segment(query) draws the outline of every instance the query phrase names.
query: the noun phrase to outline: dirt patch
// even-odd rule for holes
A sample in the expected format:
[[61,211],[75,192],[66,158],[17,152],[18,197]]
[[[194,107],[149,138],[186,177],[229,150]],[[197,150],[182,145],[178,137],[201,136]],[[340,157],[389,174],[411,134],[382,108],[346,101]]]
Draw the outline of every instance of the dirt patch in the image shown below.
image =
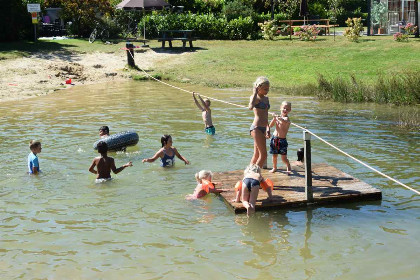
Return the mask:
[[[125,52],[113,53],[98,53],[80,54],[73,54],[69,53],[61,54],[40,53],[27,57],[12,59],[0,60],[0,101],[13,100],[18,100],[48,94],[57,90],[68,88],[74,86],[130,79],[134,72],[126,70],[127,58]],[[135,53],[135,60],[137,65],[146,70],[150,70],[154,69],[155,65],[180,63],[189,53],[176,54],[170,53],[157,53],[150,49],[146,49]],[[66,84],[66,79],[71,79],[72,84]]]

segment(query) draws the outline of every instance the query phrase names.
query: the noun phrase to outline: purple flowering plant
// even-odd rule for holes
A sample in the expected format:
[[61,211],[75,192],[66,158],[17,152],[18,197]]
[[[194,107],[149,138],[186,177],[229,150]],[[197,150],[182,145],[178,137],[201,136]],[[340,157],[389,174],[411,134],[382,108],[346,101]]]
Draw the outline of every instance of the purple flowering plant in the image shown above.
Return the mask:
[[300,40],[308,41],[313,40],[311,41],[315,41],[316,38],[320,31],[318,27],[314,24],[315,25],[304,25],[300,27],[296,27],[294,30],[294,36],[298,36]]

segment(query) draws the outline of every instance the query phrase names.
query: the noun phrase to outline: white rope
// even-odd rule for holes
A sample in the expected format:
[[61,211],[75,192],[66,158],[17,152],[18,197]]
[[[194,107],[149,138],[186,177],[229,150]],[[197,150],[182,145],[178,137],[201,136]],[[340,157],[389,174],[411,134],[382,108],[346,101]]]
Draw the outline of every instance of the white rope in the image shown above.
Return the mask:
[[[335,146],[314,133],[303,127],[292,122],[291,124],[307,132],[326,144],[340,152],[359,163],[383,176],[384,177],[420,195],[420,192],[410,187],[391,177],[370,166],[369,165],[354,157]],[[137,66],[142,72],[150,78],[158,82],[166,85],[173,88],[192,94],[194,92],[175,86],[170,84],[162,81],[152,76],[145,71],[141,68]],[[248,107],[246,106],[233,103],[200,94],[202,96],[211,100],[217,101],[234,106],[248,109]],[[276,114],[271,112],[267,112],[273,116],[276,116]],[[129,52],[134,61],[134,57],[129,50]]]

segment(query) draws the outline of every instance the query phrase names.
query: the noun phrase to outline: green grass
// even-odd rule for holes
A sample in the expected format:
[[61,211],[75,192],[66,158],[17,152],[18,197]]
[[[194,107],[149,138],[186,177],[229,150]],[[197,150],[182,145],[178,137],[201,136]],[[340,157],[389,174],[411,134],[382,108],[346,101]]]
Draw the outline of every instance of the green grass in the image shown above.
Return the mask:
[[[194,42],[196,48],[190,53],[179,56],[175,55],[156,65],[154,69],[150,69],[152,74],[158,73],[163,79],[200,84],[213,87],[250,87],[257,76],[266,76],[270,79],[272,87],[294,93],[315,95],[314,89],[318,88],[318,78],[320,74],[328,80],[333,80],[339,78],[348,79],[352,76],[364,84],[374,86],[380,77],[392,76],[409,71],[419,71],[420,59],[420,39],[410,38],[408,43],[396,42],[389,36],[362,37],[359,43],[350,42],[343,36],[329,36],[321,36],[314,42],[304,42],[296,39],[290,40],[286,37],[272,41],[259,40],[255,41],[220,41],[198,40]],[[117,40],[116,44],[106,45],[99,41],[91,44],[86,40],[71,39],[67,40],[31,43],[25,42],[10,44],[0,44],[0,59],[5,59],[44,52],[59,53],[119,52],[125,43]],[[175,40],[173,49],[166,48],[162,50],[159,42],[153,40],[148,43],[153,51],[160,52],[183,53],[180,42]],[[141,60],[137,59],[136,64],[141,68]],[[190,52],[188,48],[184,52]]]
[[351,43],[341,36],[334,41],[332,37],[321,37],[317,42],[304,42],[296,40],[290,41],[286,39],[274,41],[198,41],[194,44],[202,49],[189,56],[185,64],[166,69],[164,65],[158,67],[160,72],[180,80],[184,78],[211,86],[241,86],[250,87],[255,78],[262,75],[267,76],[274,87],[279,88],[301,87],[308,84],[316,84],[319,73],[328,78],[334,78],[340,76],[348,77],[353,74],[359,79],[367,82],[376,80],[380,73],[393,73],[419,69],[420,61],[420,39],[412,39],[407,43],[394,42],[390,36],[384,37],[363,37],[360,43]]

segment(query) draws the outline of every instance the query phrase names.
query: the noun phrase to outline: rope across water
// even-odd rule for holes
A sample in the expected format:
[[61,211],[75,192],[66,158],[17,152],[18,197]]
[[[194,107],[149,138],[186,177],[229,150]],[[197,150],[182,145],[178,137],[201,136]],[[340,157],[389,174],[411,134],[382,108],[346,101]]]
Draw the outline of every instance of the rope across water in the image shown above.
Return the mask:
[[[385,174],[356,158],[345,152],[334,145],[323,139],[319,136],[307,129],[295,123],[291,122],[291,126],[292,125],[303,130],[307,132],[326,144],[335,149],[343,154],[359,163],[375,172],[388,179],[414,192],[420,196],[420,191],[414,189],[391,177]],[[158,82],[173,88],[192,94],[193,92],[167,83],[156,78],[147,73],[146,71],[141,68],[137,66],[145,75],[154,80]],[[202,96],[211,100],[212,100],[227,104],[237,107],[248,109],[248,107],[246,106],[233,103],[215,98],[207,96],[200,94]],[[132,57],[134,61],[134,57],[129,50],[128,52]],[[268,112],[270,115],[275,116],[275,114],[271,112]]]

